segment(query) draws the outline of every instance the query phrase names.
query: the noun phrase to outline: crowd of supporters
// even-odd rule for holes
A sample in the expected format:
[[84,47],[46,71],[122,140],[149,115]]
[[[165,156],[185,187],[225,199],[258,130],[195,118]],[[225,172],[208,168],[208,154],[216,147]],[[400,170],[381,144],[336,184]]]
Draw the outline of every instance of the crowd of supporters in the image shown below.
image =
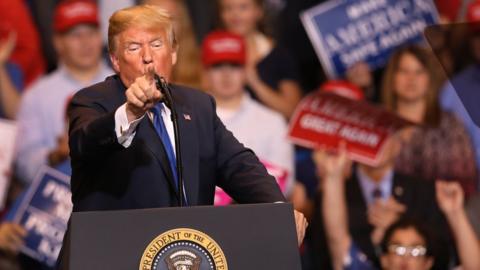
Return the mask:
[[[440,15],[440,24],[431,29],[427,43],[400,45],[384,67],[372,71],[367,63],[359,62],[348,68],[341,84],[353,92],[359,102],[368,102],[383,107],[416,125],[390,137],[383,150],[381,161],[374,167],[348,160],[343,143],[338,151],[312,150],[293,145],[287,138],[287,125],[302,97],[314,91],[330,91],[338,85],[328,80],[300,21],[300,11],[327,1],[315,0],[50,0],[0,0],[0,118],[14,120],[18,128],[13,165],[4,174],[9,177],[8,196],[0,225],[0,269],[50,269],[19,252],[26,230],[11,221],[11,212],[42,166],[48,165],[70,175],[68,127],[65,110],[71,97],[80,89],[101,81],[115,72],[110,59],[106,30],[109,17],[115,10],[137,4],[157,5],[167,10],[175,21],[178,58],[173,70],[172,83],[189,86],[211,94],[217,102],[217,115],[242,143],[254,151],[266,166],[284,170],[286,177],[281,189],[295,207],[309,218],[310,224],[301,252],[303,269],[480,269],[480,204],[479,181],[480,155],[480,130],[466,107],[479,102],[470,98],[480,85],[480,26],[480,0],[434,0]],[[215,50],[222,46],[238,48],[220,57]]]

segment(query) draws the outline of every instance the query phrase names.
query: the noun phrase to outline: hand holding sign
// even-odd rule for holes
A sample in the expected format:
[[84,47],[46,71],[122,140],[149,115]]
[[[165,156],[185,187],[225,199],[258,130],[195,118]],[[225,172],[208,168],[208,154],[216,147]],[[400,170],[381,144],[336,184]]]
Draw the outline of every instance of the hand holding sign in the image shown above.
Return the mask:
[[19,225],[14,223],[5,222],[0,224],[0,250],[7,253],[13,254],[17,254],[24,243],[24,238],[27,233],[23,227]]
[[317,168],[317,172],[323,181],[332,181],[336,182],[346,178],[345,176],[350,169],[351,163],[347,156],[346,147],[346,142],[342,141],[338,150],[335,154],[330,153],[325,149],[320,149],[315,151],[313,155],[313,159]]

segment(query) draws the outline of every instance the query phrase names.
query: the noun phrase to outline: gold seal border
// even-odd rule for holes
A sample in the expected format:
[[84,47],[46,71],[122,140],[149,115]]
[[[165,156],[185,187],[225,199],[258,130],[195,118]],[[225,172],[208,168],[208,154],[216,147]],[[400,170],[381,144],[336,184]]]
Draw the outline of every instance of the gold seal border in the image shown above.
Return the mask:
[[[139,270],[151,270],[153,265],[154,259],[163,247],[176,242],[185,241],[191,241],[201,246],[209,253],[212,258],[220,258],[223,263],[222,265],[217,266],[217,260],[214,259],[215,267],[216,270],[228,270],[226,258],[222,250],[216,241],[206,234],[200,231],[188,228],[177,228],[165,232],[159,235],[149,243],[144,251],[140,261]],[[215,257],[211,250],[216,250],[218,254]]]

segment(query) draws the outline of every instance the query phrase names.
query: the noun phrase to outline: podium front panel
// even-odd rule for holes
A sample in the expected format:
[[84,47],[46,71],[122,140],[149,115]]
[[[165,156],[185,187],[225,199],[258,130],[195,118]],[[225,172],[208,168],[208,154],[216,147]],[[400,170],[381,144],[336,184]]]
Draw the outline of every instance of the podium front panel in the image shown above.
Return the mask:
[[70,252],[70,270],[141,269],[163,270],[182,269],[202,270],[206,269],[231,270],[278,269],[292,270],[301,269],[292,204],[280,203],[272,204],[236,205],[221,207],[202,206],[198,207],[148,209],[73,213],[71,221]]

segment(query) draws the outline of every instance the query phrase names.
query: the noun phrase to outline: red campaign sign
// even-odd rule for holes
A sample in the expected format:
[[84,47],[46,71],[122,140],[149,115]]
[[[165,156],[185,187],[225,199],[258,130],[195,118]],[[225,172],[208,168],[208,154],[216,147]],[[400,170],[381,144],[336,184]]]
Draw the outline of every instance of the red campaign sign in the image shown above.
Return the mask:
[[303,99],[297,108],[290,122],[289,129],[289,137],[294,143],[307,148],[316,148],[337,149],[340,142],[343,140],[347,143],[347,151],[351,159],[368,165],[374,166],[378,164],[381,151],[385,141],[392,134],[411,123],[403,119],[381,107],[373,105],[367,102],[349,99],[332,93],[317,92],[309,95]]
[[[285,193],[287,185],[287,178],[289,175],[289,171],[283,168],[268,162],[264,160],[260,160],[265,167],[270,175],[272,175],[276,180],[282,192]],[[214,200],[214,205],[219,206],[230,205],[234,200],[224,191],[220,187],[216,187],[215,195]]]

